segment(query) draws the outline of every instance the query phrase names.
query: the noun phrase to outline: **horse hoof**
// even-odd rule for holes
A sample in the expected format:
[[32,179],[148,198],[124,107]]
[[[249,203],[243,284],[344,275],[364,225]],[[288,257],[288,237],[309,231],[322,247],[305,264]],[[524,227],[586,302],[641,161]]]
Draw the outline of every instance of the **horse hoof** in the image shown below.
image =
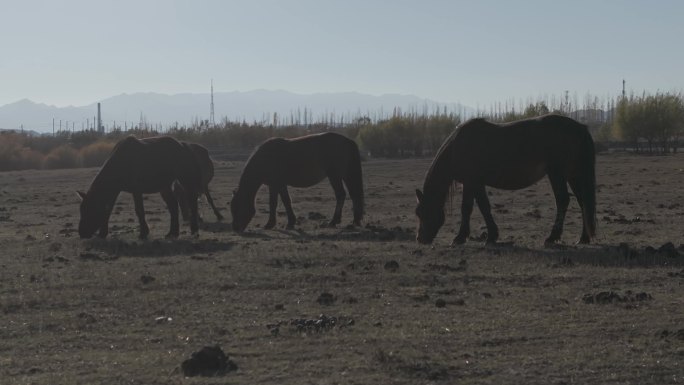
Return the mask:
[[263,228],[267,230],[269,230],[275,227],[275,223],[270,223],[270,222],[266,224],[265,224]]
[[466,238],[462,238],[458,237],[452,241],[451,246],[456,246],[465,244],[466,240]]
[[165,236],[166,239],[177,239],[179,235],[178,233],[167,233]]
[[547,247],[547,248],[556,246],[559,241],[559,239],[557,239],[547,238],[544,242],[544,246]]
[[286,227],[287,230],[293,230],[295,227],[295,225],[293,224],[288,224]]
[[454,239],[453,238],[452,245],[461,245],[467,242],[469,235],[469,233],[463,233],[459,231]]

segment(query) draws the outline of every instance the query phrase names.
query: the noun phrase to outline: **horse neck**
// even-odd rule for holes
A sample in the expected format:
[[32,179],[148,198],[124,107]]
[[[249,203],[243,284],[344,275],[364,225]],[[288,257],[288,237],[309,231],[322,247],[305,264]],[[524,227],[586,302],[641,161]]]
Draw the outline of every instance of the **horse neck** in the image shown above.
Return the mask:
[[441,206],[445,203],[451,186],[454,180],[453,174],[452,155],[452,150],[450,145],[446,145],[438,154],[435,158],[426,176],[423,188],[425,196],[429,197],[430,201]]
[[116,175],[115,167],[112,167],[111,162],[108,160],[95,177],[88,191],[88,195],[97,195],[98,197],[102,197],[109,200],[116,198],[120,191],[121,187],[116,185],[115,179],[117,179],[118,175]]
[[262,184],[262,181],[254,175],[256,174],[248,164],[245,168],[239,182],[238,192],[249,202],[254,202],[257,193]]

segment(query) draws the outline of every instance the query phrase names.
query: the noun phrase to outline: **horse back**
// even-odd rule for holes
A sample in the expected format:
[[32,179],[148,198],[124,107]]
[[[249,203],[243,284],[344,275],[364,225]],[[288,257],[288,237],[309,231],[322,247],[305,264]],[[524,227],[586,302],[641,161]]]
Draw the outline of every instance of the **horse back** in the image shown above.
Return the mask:
[[542,117],[503,124],[496,124],[479,119],[465,123],[453,138],[448,154],[456,177],[460,179],[473,179],[483,181],[494,187],[515,189],[524,187],[537,181],[552,169],[567,175],[576,173],[582,160],[593,155],[593,142],[586,126],[567,117],[556,115],[547,115]]
[[285,146],[287,149],[287,157],[301,163],[307,163],[312,166],[316,165],[326,170],[340,171],[341,173],[345,169],[355,151],[358,155],[358,148],[354,141],[340,134],[334,133],[321,133],[302,137],[289,140]]
[[542,117],[501,124],[492,123],[481,119],[477,119],[464,124],[453,138],[452,149],[457,154],[463,154],[474,160],[498,159],[503,162],[524,159],[550,160],[561,155],[566,155],[576,149],[586,138],[588,131],[586,126],[570,118],[558,115],[547,115]]
[[130,136],[117,143],[110,157],[104,165],[93,183],[129,192],[153,193],[169,187],[174,180],[180,180],[185,186],[198,188],[200,184],[200,169],[198,161],[190,149],[171,137],[164,136],[139,139]]
[[354,141],[342,135],[334,133],[324,133],[305,136],[292,139],[272,138],[263,143],[250,158],[245,169],[252,173],[261,173],[265,184],[284,184],[299,187],[307,187],[319,182],[329,175],[334,174],[345,175],[355,151],[358,158],[358,148]]

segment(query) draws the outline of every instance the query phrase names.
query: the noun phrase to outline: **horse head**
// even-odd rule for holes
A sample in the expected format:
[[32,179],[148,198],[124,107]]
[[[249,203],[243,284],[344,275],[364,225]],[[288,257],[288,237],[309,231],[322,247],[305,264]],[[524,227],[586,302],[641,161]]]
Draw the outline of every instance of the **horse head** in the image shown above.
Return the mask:
[[[80,218],[78,231],[81,238],[89,238],[93,236],[96,231],[101,230],[104,225],[106,224],[108,215],[111,210],[106,204],[81,191],[76,191],[81,200],[80,207]],[[106,229],[100,232],[102,236],[106,235]]]
[[416,188],[417,207],[415,211],[419,221],[419,225],[416,238],[419,243],[426,244],[431,244],[445,220],[445,216],[443,204],[438,204],[425,199],[424,193],[417,189]]
[[239,233],[244,231],[256,212],[254,201],[249,201],[245,194],[241,194],[239,189],[233,192],[233,197],[230,204],[231,211],[233,219],[232,226],[234,231]]

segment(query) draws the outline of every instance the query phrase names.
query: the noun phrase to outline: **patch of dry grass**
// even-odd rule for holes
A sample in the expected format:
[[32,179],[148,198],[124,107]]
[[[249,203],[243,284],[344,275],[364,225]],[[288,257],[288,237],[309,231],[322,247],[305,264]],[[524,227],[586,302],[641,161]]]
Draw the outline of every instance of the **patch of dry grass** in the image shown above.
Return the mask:
[[[300,222],[295,231],[286,231],[284,212],[275,231],[258,228],[267,221],[267,191],[259,192],[256,217],[243,237],[230,232],[228,224],[204,223],[199,239],[191,237],[185,224],[179,241],[163,240],[169,217],[158,194],[146,197],[151,240],[139,241],[131,197],[122,193],[112,218],[110,239],[78,240],[78,199],[72,191],[87,188],[97,169],[11,172],[0,173],[0,341],[0,382],[11,384],[40,383],[63,384],[119,383],[140,384],[198,383],[206,384],[415,383],[615,383],[656,384],[680,382],[684,352],[684,305],[682,297],[684,255],[668,256],[656,250],[666,242],[683,243],[682,190],[681,157],[634,157],[614,155],[598,157],[600,244],[583,247],[572,246],[581,229],[579,211],[574,201],[566,223],[565,246],[546,250],[541,246],[553,220],[554,202],[547,181],[520,192],[491,191],[502,239],[513,245],[492,248],[473,241],[460,248],[448,247],[459,221],[455,211],[432,246],[420,246],[414,242],[413,189],[421,185],[429,160],[369,161],[364,166],[368,215],[363,228],[324,228],[335,202],[327,182],[310,189],[292,189],[293,203]],[[218,343],[239,369],[217,378],[184,379],[177,368],[193,352]],[[218,206],[225,212],[241,168],[232,164],[219,164],[212,188]],[[608,292],[648,293],[652,300],[587,304],[582,297]],[[346,320],[343,327],[297,328],[297,322],[321,320],[323,316]],[[344,224],[351,222],[350,201],[342,214]],[[474,213],[473,230],[484,225],[478,213]]]

